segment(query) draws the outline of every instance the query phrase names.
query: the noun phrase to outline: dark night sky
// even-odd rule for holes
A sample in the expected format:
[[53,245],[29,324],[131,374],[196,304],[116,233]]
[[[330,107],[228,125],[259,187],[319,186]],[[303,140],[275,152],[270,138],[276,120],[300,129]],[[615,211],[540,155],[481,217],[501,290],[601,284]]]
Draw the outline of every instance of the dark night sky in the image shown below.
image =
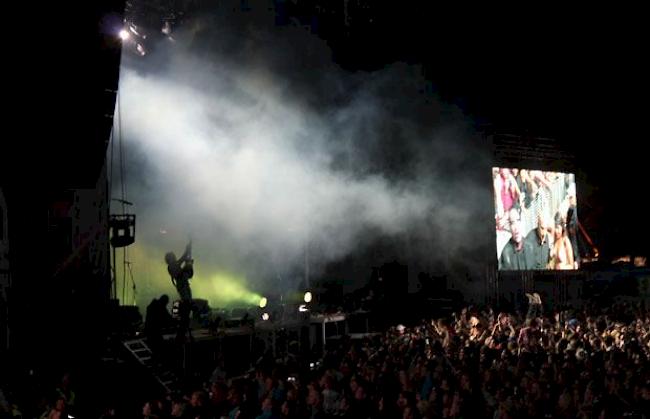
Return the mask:
[[374,69],[391,62],[403,60],[423,64],[427,75],[443,99],[458,105],[478,122],[490,124],[498,130],[524,132],[556,139],[575,153],[575,163],[584,173],[589,191],[588,201],[583,201],[582,212],[591,234],[600,240],[601,250],[617,252],[647,252],[650,226],[644,206],[639,201],[650,179],[645,168],[649,159],[640,149],[645,131],[642,121],[645,105],[642,97],[643,59],[641,29],[632,10],[539,10],[533,11],[455,10],[378,7],[371,15],[373,20],[356,33],[352,42],[337,39],[331,43],[338,58],[349,68]]

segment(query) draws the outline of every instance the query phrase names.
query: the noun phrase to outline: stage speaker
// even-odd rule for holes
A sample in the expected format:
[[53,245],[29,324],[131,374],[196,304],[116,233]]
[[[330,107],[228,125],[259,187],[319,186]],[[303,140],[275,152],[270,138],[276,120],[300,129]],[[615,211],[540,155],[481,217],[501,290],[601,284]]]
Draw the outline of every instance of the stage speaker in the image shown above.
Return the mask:
[[111,232],[111,246],[115,248],[128,246],[134,243],[135,239],[135,214],[124,214],[120,215],[110,215],[109,225]]

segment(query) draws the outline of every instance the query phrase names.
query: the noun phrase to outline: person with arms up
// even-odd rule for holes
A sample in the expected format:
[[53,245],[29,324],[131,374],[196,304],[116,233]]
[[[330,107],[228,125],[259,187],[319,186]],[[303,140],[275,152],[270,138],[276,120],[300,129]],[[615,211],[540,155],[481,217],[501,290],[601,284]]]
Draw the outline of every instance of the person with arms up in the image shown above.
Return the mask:
[[185,251],[181,257],[177,258],[173,252],[168,252],[165,256],[165,260],[167,264],[167,269],[172,282],[176,289],[180,298],[180,304],[179,311],[180,319],[177,337],[178,340],[183,340],[188,332],[191,341],[192,337],[189,327],[190,312],[192,311],[192,294],[189,280],[193,277],[194,271],[194,262],[191,256],[192,245],[191,240],[186,247]]

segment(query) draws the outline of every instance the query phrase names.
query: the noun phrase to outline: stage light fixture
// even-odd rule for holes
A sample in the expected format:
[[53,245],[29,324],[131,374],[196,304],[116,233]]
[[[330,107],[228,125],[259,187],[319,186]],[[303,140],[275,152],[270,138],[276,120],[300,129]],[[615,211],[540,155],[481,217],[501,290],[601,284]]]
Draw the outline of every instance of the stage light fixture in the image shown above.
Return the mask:
[[119,31],[119,37],[124,41],[128,40],[130,37],[130,35],[128,31],[124,29],[123,29]]
[[267,321],[268,321],[270,317],[268,313],[267,314],[266,312],[262,314],[262,320]]
[[265,308],[267,305],[268,301],[266,297],[262,297],[259,302],[259,307],[261,308]]
[[172,29],[171,25],[169,21],[165,21],[161,30],[163,34],[167,35],[168,37],[171,33]]
[[311,292],[307,291],[304,295],[304,302],[307,303],[311,302],[313,297]]
[[129,25],[129,30],[135,35],[140,37],[141,35],[144,38],[146,38],[146,36],[142,35],[137,31],[136,27],[132,24]]

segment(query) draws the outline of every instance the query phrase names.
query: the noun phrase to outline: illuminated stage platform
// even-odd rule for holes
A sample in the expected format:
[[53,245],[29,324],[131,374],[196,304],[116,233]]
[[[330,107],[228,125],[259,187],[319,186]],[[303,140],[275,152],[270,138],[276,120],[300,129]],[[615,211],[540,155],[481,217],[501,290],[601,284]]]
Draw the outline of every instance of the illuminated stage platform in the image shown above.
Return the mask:
[[[254,334],[254,329],[250,327],[244,327],[226,328],[218,329],[217,331],[207,328],[199,328],[191,330],[192,336],[195,341],[204,341],[237,336],[245,336]],[[171,341],[176,339],[176,333],[168,333],[163,335],[163,339],[166,341]]]

